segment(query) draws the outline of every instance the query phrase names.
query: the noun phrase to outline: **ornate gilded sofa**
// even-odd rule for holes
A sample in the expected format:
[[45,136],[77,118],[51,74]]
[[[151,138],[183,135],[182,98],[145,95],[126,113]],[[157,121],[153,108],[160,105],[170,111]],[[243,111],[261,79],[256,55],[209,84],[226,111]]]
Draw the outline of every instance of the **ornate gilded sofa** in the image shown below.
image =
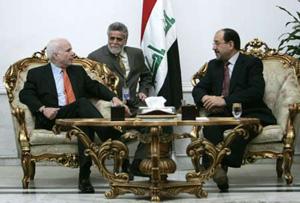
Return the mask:
[[[276,166],[277,176],[282,177],[283,173],[287,184],[293,183],[293,177],[291,173],[291,169],[293,161],[295,142],[296,135],[299,133],[300,119],[299,113],[300,111],[300,88],[299,84],[300,70],[300,63],[298,59],[287,55],[278,53],[275,49],[271,49],[263,42],[258,39],[255,39],[246,44],[242,52],[258,57],[263,60],[264,68],[263,72],[266,85],[265,90],[264,101],[272,111],[277,120],[278,125],[273,125],[265,126],[260,134],[248,144],[244,159],[245,163],[253,162],[258,159],[265,158],[276,159]],[[205,74],[207,67],[207,63],[201,67],[199,71],[192,76],[192,84],[196,85],[199,80]],[[195,127],[193,131],[197,131]],[[192,133],[196,134],[199,132],[194,132]]]
[[[52,131],[41,129],[34,129],[34,118],[26,105],[22,104],[19,100],[19,93],[25,82],[28,70],[42,65],[48,63],[48,60],[45,54],[45,48],[43,51],[34,53],[33,56],[18,61],[9,67],[4,77],[4,81],[13,117],[13,125],[15,130],[15,134],[17,142],[18,152],[20,156],[24,175],[22,180],[23,188],[28,188],[29,182],[34,179],[36,162],[41,161],[54,161],[64,166],[71,167],[78,167],[77,146],[77,138],[73,137],[70,139],[66,138],[66,132],[63,132],[56,134]],[[91,78],[95,79],[105,84],[113,91],[115,91],[119,80],[104,64],[97,63],[89,59],[76,57],[73,64],[79,64],[83,66]],[[110,117],[110,102],[92,99],[95,105],[105,117]]]

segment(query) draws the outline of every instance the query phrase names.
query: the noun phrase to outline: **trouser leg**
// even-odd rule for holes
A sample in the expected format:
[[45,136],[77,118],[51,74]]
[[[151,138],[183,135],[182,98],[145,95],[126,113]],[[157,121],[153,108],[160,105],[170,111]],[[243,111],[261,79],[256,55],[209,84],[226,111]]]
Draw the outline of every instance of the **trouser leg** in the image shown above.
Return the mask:
[[[78,139],[78,147],[79,163],[80,167],[79,174],[79,178],[81,179],[85,179],[89,178],[91,172],[90,170],[91,164],[92,166],[92,161],[90,156],[85,156],[84,151],[86,148],[82,142]],[[87,127],[81,127],[81,130],[87,135],[89,135],[90,139],[93,141],[94,136],[90,136],[94,134],[92,130]]]
[[[244,139],[244,137],[240,136],[236,136],[232,142],[228,147],[229,147],[231,151],[230,155],[226,155],[223,159],[221,163],[224,165],[231,167],[239,167],[241,166],[245,150],[248,143],[255,137],[253,133],[250,132],[250,136],[248,139]],[[233,126],[207,126],[203,128],[203,133],[205,138],[209,140],[212,144],[216,145],[220,142],[223,141],[224,137],[223,134],[226,129],[231,129],[235,127]],[[206,154],[203,158],[203,163],[206,168],[210,165],[210,160],[209,158]]]
[[[63,107],[59,110],[56,118],[100,118],[104,117],[101,114],[89,100],[85,98],[77,99],[74,103],[67,105]],[[81,129],[93,142],[94,138],[94,133],[96,132],[99,137],[102,141],[104,141],[110,137],[115,138],[119,137],[120,135],[117,130],[115,130],[110,127],[81,127]],[[90,156],[86,156],[84,155],[84,151],[85,147],[84,146],[81,142],[82,141],[78,140],[78,148],[80,167],[80,178],[84,178],[89,177],[90,171],[90,167],[92,163]]]
[[[204,138],[205,138],[213,144],[216,145],[220,142],[223,141],[223,132],[224,130],[220,127],[222,126],[206,126],[203,128],[203,132]],[[204,154],[203,156],[202,163],[205,168],[207,168],[212,164],[211,161],[210,157],[208,155]]]
[[250,131],[249,133],[249,137],[246,139],[242,136],[236,136],[234,140],[232,142],[229,147],[231,150],[231,154],[227,156],[225,156],[222,162],[223,165],[226,165],[232,167],[236,167],[236,168],[240,167],[243,161],[244,156],[247,145],[257,134],[254,132]]
[[[148,157],[146,156],[150,156],[149,153],[148,145],[144,143],[140,142],[137,147],[136,151],[135,152],[134,159],[137,159],[142,160],[146,158]],[[163,133],[171,134],[173,131],[173,127],[171,126],[163,126],[162,129]],[[138,131],[143,134],[145,133],[149,133],[149,127],[143,127],[141,128],[137,128]]]
[[[102,114],[97,110],[97,109],[88,99],[84,98],[80,98],[73,103],[65,106],[60,109],[58,113],[57,118],[103,118]],[[108,138],[117,139],[120,137],[120,132],[111,127],[94,127],[92,126],[88,128],[90,128],[95,132],[96,132],[100,139],[103,141],[107,140]],[[91,137],[95,135],[91,133]]]
[[[139,143],[137,147],[134,155],[134,159],[137,160],[141,160],[145,159],[148,155],[148,149],[147,144],[140,142]],[[139,127],[134,129],[138,130],[141,134],[149,133],[149,128],[147,127]]]

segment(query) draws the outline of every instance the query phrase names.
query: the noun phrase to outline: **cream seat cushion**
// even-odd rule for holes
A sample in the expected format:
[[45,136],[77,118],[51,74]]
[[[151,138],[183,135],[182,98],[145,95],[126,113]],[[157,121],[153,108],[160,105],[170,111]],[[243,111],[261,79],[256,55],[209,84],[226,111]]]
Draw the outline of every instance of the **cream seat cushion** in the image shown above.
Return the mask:
[[[62,132],[58,134],[54,134],[52,131],[43,129],[33,129],[30,134],[30,144],[33,145],[51,145],[60,144],[77,144],[77,138],[72,136],[71,140],[67,138],[66,137],[66,132]],[[92,102],[100,112],[103,116],[105,118],[110,118],[110,112],[111,102],[109,102],[101,100],[97,100],[93,99]],[[99,139],[95,141],[99,142]]]
[[[250,142],[253,144],[267,143],[272,142],[281,142],[282,140],[283,132],[280,126],[278,125],[267,125],[269,126],[265,126],[260,134]],[[232,133],[232,129],[231,129],[224,131],[224,136],[226,137],[231,131]]]
[[260,134],[250,142],[253,144],[263,143],[276,142],[281,142],[282,140],[283,133],[282,128],[278,125],[267,125],[269,126],[265,126]]

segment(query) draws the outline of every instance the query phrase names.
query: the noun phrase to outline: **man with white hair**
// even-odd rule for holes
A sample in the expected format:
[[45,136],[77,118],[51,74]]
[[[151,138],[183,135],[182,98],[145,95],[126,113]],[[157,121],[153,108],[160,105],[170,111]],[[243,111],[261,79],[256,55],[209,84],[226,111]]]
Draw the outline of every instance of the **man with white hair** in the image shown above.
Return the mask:
[[[102,118],[101,114],[88,99],[90,96],[112,102],[115,106],[123,105],[116,95],[105,86],[97,81],[90,78],[82,67],[77,65],[71,65],[75,55],[69,42],[65,39],[59,38],[50,41],[47,46],[47,54],[50,62],[46,65],[29,70],[25,84],[19,95],[20,101],[28,106],[30,110],[35,117],[35,128],[46,129],[51,130],[55,122],[55,118]],[[89,180],[90,174],[90,167],[92,163],[91,158],[84,155],[84,145],[79,140],[78,145],[80,169],[79,174],[79,188],[82,193],[93,193],[94,189]],[[112,137],[104,137],[110,135],[112,128],[96,127],[83,127],[81,128],[93,141],[94,137],[94,132],[96,132],[100,139],[104,141],[109,138],[118,139],[121,133],[114,132]],[[126,111],[130,114],[129,110],[126,106]]]

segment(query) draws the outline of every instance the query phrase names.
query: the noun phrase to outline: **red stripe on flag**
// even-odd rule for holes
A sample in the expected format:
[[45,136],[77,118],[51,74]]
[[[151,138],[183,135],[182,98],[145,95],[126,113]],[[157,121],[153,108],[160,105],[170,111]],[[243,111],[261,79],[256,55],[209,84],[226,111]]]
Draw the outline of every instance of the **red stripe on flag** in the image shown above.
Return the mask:
[[141,40],[143,39],[144,31],[146,26],[151,13],[154,6],[157,0],[144,0],[143,3],[142,21],[141,34]]

